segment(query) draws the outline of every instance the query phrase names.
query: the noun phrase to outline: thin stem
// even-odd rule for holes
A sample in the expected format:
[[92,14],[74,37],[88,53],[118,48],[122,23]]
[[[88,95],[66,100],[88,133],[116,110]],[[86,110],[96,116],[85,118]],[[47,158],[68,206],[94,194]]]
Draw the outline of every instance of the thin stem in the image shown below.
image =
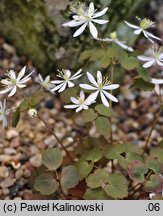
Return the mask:
[[55,138],[61,146],[63,150],[64,150],[66,154],[73,163],[74,161],[73,159],[67,150],[62,142],[51,128],[47,122],[38,114],[37,115],[38,117],[44,124],[49,131]]
[[[113,137],[112,124],[112,120],[110,116],[111,127],[110,134],[110,142],[113,143]],[[111,83],[113,83],[113,78],[114,80],[113,76],[114,78],[114,66],[112,63],[111,70]],[[112,110],[112,101],[110,101],[110,107]],[[112,95],[112,91],[111,89],[111,93]]]
[[158,113],[155,115],[151,129],[147,137],[145,144],[143,148],[143,153],[148,149],[148,145],[153,131],[154,130],[159,117],[161,112],[161,108],[160,108]]

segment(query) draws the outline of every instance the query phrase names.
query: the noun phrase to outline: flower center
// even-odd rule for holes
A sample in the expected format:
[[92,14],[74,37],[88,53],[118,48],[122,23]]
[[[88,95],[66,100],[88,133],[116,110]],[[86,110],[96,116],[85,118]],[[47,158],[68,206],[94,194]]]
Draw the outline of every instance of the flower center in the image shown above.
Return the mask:
[[102,90],[104,86],[103,83],[100,83],[99,86],[99,90]]
[[155,51],[154,56],[155,60],[157,60],[159,56],[160,55],[156,52]]
[[113,31],[110,35],[110,38],[114,40],[117,38],[117,34],[115,30],[114,33]]
[[80,105],[82,105],[84,101],[83,99],[78,97],[78,101]]
[[146,29],[150,27],[152,23],[152,21],[148,19],[144,18],[146,19],[141,20],[140,25],[140,26],[142,29]]
[[11,79],[11,83],[14,85],[18,84],[17,83],[17,80],[15,79]]

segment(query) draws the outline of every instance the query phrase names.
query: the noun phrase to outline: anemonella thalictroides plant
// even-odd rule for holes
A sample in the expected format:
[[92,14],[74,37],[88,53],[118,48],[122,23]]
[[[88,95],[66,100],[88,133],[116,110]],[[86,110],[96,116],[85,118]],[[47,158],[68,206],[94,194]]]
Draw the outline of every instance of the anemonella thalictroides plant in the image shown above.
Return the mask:
[[[63,162],[63,156],[60,148],[53,148],[49,147],[43,154],[42,160],[43,164],[49,171],[41,174],[36,179],[34,187],[40,192],[48,195],[58,191],[66,197],[69,193],[69,189],[75,187],[77,191],[79,187],[79,181],[84,188],[84,193],[75,198],[94,199],[149,199],[162,199],[163,183],[163,141],[160,140],[157,148],[153,149],[150,148],[150,141],[152,132],[155,128],[158,119],[162,111],[163,101],[161,91],[161,86],[163,83],[162,73],[163,61],[163,50],[156,45],[153,45],[154,40],[160,41],[162,40],[149,32],[148,28],[152,27],[155,23],[147,19],[143,19],[137,18],[139,22],[139,26],[131,24],[127,21],[123,21],[134,30],[134,34],[138,35],[143,34],[152,45],[151,51],[146,51],[144,55],[136,55],[133,48],[119,38],[117,31],[111,32],[109,36],[102,38],[98,32],[96,24],[109,26],[107,19],[101,19],[101,16],[106,15],[108,7],[100,11],[96,10],[93,1],[88,5],[81,3],[71,6],[72,20],[63,24],[63,27],[70,27],[77,28],[73,37],[79,37],[88,27],[90,32],[90,40],[92,39],[98,48],[87,50],[81,53],[80,62],[98,63],[98,67],[97,71],[80,69],[76,72],[66,69],[58,70],[57,80],[51,80],[49,74],[45,79],[39,74],[36,80],[40,85],[40,89],[32,95],[25,95],[19,106],[10,112],[14,112],[12,119],[12,125],[17,126],[21,112],[27,112],[31,118],[37,118],[43,122],[47,128],[56,139],[69,160],[69,165],[65,166]],[[122,140],[118,141],[114,137],[112,129],[112,117],[114,113],[113,104],[118,102],[118,96],[114,96],[114,92],[120,89],[120,84],[116,81],[115,76],[119,69],[126,71],[130,71],[134,70],[138,73],[130,87],[139,88],[143,90],[154,91],[158,98],[158,111],[154,118],[149,134],[145,138],[144,146],[141,148],[131,143],[126,143]],[[80,137],[77,143],[75,156],[70,153],[45,120],[35,108],[39,101],[46,93],[61,94],[61,98],[64,104],[65,109],[72,109],[72,113],[75,111],[89,127],[93,123],[100,136],[91,138],[88,131],[87,137]],[[6,79],[1,80],[1,84],[5,87],[0,92],[2,94],[11,97],[15,95],[17,90],[26,87],[27,83],[31,78],[33,71],[25,76],[26,66],[16,76],[16,72],[12,70],[6,73]],[[6,109],[6,97],[0,104],[0,119],[5,129],[7,126],[7,119],[10,110]],[[153,66],[157,70],[152,79],[149,70]],[[85,82],[80,80],[85,76]],[[48,184],[45,184],[45,179],[47,179]]]

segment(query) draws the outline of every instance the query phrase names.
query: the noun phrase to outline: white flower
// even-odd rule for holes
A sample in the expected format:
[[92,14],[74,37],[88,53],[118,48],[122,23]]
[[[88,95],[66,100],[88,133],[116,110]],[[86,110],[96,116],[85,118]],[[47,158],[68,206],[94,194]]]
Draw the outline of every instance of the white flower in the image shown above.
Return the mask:
[[93,102],[89,100],[89,96],[86,100],[85,97],[85,95],[83,91],[80,91],[80,97],[76,98],[75,97],[71,97],[70,99],[73,104],[71,105],[65,105],[64,108],[69,109],[76,109],[76,112],[78,112],[84,109],[85,110],[86,110],[90,107],[87,107]]
[[125,44],[127,42],[121,41],[117,38],[117,34],[115,31],[110,34],[110,38],[103,38],[105,39],[95,38],[95,39],[105,42],[112,42],[116,44],[122,48],[127,50],[131,52],[133,52],[134,51],[132,47],[130,47]]
[[26,65],[19,73],[17,77],[16,76],[16,72],[12,70],[8,71],[6,74],[6,75],[8,78],[1,80],[1,83],[7,87],[7,88],[3,89],[5,90],[0,91],[0,94],[4,94],[8,92],[9,92],[11,93],[7,96],[9,97],[13,96],[16,92],[17,88],[22,88],[26,87],[25,83],[31,79],[31,74],[35,71],[33,71],[29,74],[27,76],[23,77],[25,75]]
[[89,72],[87,72],[87,76],[92,85],[84,84],[80,84],[80,87],[84,89],[96,91],[89,96],[89,101],[91,102],[95,101],[98,95],[100,94],[101,99],[103,104],[107,107],[109,107],[109,103],[106,98],[107,98],[112,101],[117,102],[118,102],[117,98],[114,97],[114,96],[107,92],[107,90],[113,90],[118,88],[119,86],[119,84],[110,84],[107,78],[102,79],[102,75],[100,71],[98,71],[97,74],[97,82],[95,79]]
[[58,90],[59,93],[63,91],[64,91],[67,86],[70,88],[74,86],[74,83],[71,81],[79,78],[84,74],[81,74],[82,69],[78,70],[73,76],[71,76],[71,72],[70,70],[62,69],[62,71],[59,71],[59,74],[57,76],[63,80],[56,80],[50,82],[54,84],[58,84],[58,85],[50,90],[53,92]]
[[156,79],[152,78],[151,80],[151,84],[152,83],[156,85],[160,85],[163,84],[163,79]]
[[27,111],[29,112],[28,113],[29,117],[34,118],[38,117],[37,116],[37,110],[35,109],[31,109]]
[[145,30],[147,29],[154,26],[154,22],[151,21],[151,20],[144,18],[145,19],[141,19],[137,17],[136,17],[138,20],[140,24],[139,25],[139,26],[134,25],[129,23],[126,21],[124,21],[128,26],[134,29],[135,29],[134,32],[134,34],[138,35],[142,32],[146,38],[148,38],[150,42],[154,43],[154,41],[150,38],[153,38],[157,40],[160,40],[161,42],[161,39],[155,36],[151,33],[150,33],[147,31]]
[[80,35],[85,30],[88,25],[89,27],[89,29],[91,34],[95,39],[98,35],[98,32],[94,24],[92,22],[97,23],[101,25],[108,23],[108,20],[95,19],[102,16],[107,12],[108,8],[109,7],[104,8],[101,12],[97,12],[94,7],[94,3],[92,1],[87,9],[83,4],[79,5],[79,7],[74,11],[75,13],[75,15],[73,15],[73,20],[69,22],[63,24],[64,27],[74,27],[81,26],[74,34],[73,36],[76,37]]
[[51,91],[52,88],[56,86],[55,85],[51,83],[49,74],[48,77],[47,75],[45,79],[42,79],[44,78],[40,75],[42,74],[38,74],[38,78],[37,82],[44,88],[49,91]]
[[0,121],[2,121],[3,127],[4,128],[6,128],[8,125],[7,117],[5,117],[9,114],[9,110],[6,110],[6,99],[4,99],[3,105],[1,101],[0,102]]
[[137,57],[140,61],[143,61],[147,63],[143,64],[144,69],[145,68],[148,68],[152,66],[152,65],[156,65],[163,66],[163,55],[162,48],[161,48],[158,50],[157,48],[153,47],[149,56],[147,56],[141,55]]

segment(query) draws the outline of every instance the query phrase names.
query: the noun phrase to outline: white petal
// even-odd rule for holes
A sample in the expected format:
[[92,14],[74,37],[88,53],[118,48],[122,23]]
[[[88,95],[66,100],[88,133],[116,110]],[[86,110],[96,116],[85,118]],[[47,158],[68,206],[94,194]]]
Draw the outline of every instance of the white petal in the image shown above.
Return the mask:
[[110,99],[111,101],[118,102],[118,99],[109,93],[103,90],[102,92],[106,95],[106,97]]
[[163,84],[163,79],[156,79],[152,78],[151,81],[151,83],[155,84],[159,84],[157,85],[162,84]]
[[98,34],[98,32],[94,24],[90,21],[89,22],[89,27],[91,35],[95,38],[97,38]]
[[79,104],[79,101],[76,99],[78,98],[72,97],[69,99],[73,102],[71,103],[78,104]]
[[73,37],[76,37],[80,35],[81,33],[82,35],[82,33],[85,29],[88,23],[87,21],[86,23],[85,23],[74,33]]
[[25,88],[27,86],[24,84],[17,84],[17,87],[20,88]]
[[73,109],[78,107],[80,105],[65,105],[64,108],[69,109]]
[[17,80],[18,81],[25,75],[26,67],[27,66],[24,66],[21,71],[20,71],[18,75]]
[[80,84],[79,86],[84,89],[89,90],[97,90],[97,87],[94,87],[90,85],[86,84]]
[[102,92],[100,92],[102,103],[105,105],[103,106],[109,107],[109,104],[107,100],[106,99],[106,98]]
[[86,110],[90,108],[86,105],[84,104],[83,103],[82,107],[85,111]]
[[99,93],[99,90],[95,92],[90,94],[85,101],[87,102],[87,106],[88,105],[94,102],[96,99]]
[[56,91],[61,88],[64,84],[64,82],[62,82],[62,83],[58,85],[52,89],[50,90],[52,91]]
[[102,38],[104,39],[100,38],[93,38],[96,40],[106,42],[112,42],[113,40],[114,39],[106,38]]
[[68,87],[70,88],[74,86],[74,85],[75,84],[70,81],[68,81]]
[[94,18],[92,19],[97,18],[104,15],[107,11],[108,9],[108,7],[104,8],[102,11],[95,13],[93,17],[91,18]]
[[142,55],[136,57],[138,58],[138,59],[142,61],[149,61],[153,60],[153,58]]
[[10,81],[6,79],[2,79],[1,82],[2,84],[7,85],[12,85],[11,81]]
[[0,94],[4,94],[10,91],[13,87],[13,86],[10,87],[0,91]]
[[155,62],[155,60],[150,60],[152,61],[149,61],[144,64],[143,65],[144,68],[148,68],[152,66]]
[[23,82],[21,83],[26,82],[32,78],[30,76],[36,71],[33,71],[30,73],[25,77],[21,80],[19,81]]
[[84,74],[80,74],[82,70],[81,68],[80,70],[75,73],[70,79],[71,80],[78,79],[79,78]]
[[101,84],[102,82],[102,75],[100,71],[97,71],[97,80],[98,84]]
[[119,88],[119,84],[110,84],[112,85],[107,85],[102,88],[105,90],[113,90]]
[[11,70],[10,69],[9,74],[12,79],[16,79],[16,75],[15,71]]
[[85,22],[81,21],[72,20],[72,21],[67,22],[63,24],[62,25],[62,26],[67,27],[76,27],[81,25]]
[[163,66],[163,62],[162,62],[158,60],[156,60],[156,61],[159,66]]
[[144,29],[143,31],[144,35],[147,39],[148,37],[148,39],[151,43],[155,43],[154,42],[146,33],[147,33]]
[[43,78],[42,78],[41,74],[38,74],[39,81],[42,83],[44,82]]
[[135,51],[133,49],[133,48],[130,47],[121,42],[122,41],[116,40],[115,43],[121,47],[131,52]]
[[71,71],[69,70],[65,70],[65,73],[68,78],[72,77],[71,76]]
[[60,93],[61,92],[65,90],[67,83],[63,83],[65,84],[60,88],[58,92]]
[[163,53],[160,53],[159,56],[159,60],[163,59]]
[[95,7],[94,9],[94,4],[95,3],[91,2],[88,9],[88,14],[92,15],[93,12],[94,14]]
[[108,23],[110,21],[106,20],[94,19],[91,20],[91,21],[102,25]]
[[94,86],[98,87],[98,84],[95,79],[91,73],[87,72],[87,76],[89,80]]
[[49,83],[50,81],[50,75],[48,75],[47,77],[46,75],[45,82],[45,83]]
[[145,35],[149,35],[147,36],[158,40],[161,41],[161,38],[154,36],[153,34],[146,31],[143,31],[147,34]]
[[126,21],[124,21],[128,26],[134,29],[140,29],[140,27],[129,23]]
[[60,84],[64,82],[63,80],[55,80],[50,82],[53,84]]
[[141,27],[140,29],[134,30],[134,34],[139,35],[142,31]]
[[78,112],[82,110],[83,109],[82,105],[80,106],[76,109],[76,112]]
[[83,91],[80,91],[80,97],[83,101],[85,99],[85,95]]
[[11,91],[9,95],[7,96],[9,97],[13,96],[16,92],[17,88],[18,87],[14,86]]

